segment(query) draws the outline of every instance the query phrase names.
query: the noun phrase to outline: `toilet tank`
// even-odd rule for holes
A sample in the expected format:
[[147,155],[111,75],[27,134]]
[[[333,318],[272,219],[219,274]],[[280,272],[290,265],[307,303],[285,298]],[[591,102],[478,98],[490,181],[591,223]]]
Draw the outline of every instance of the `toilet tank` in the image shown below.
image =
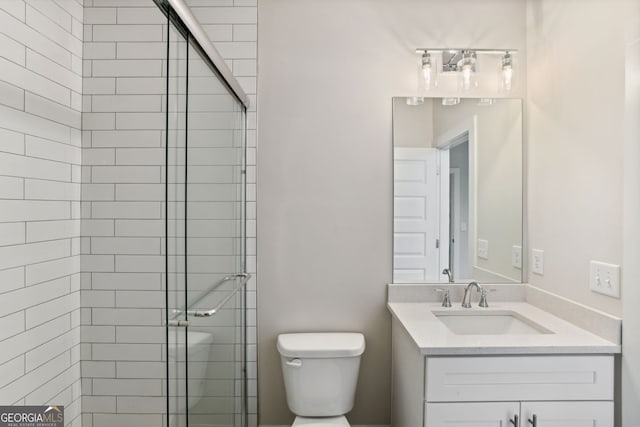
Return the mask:
[[[188,380],[171,381],[173,388],[169,393],[178,398],[171,401],[173,411],[182,411],[187,407],[184,397],[188,394],[189,408],[194,406],[206,395],[207,372],[210,362],[210,353],[213,342],[213,335],[205,332],[190,330],[186,333],[177,330],[169,335],[169,351],[168,360],[174,375],[181,375],[185,373],[185,355],[187,357]],[[187,350],[185,354],[185,345],[188,341]]]
[[344,415],[353,408],[361,355],[365,348],[364,336],[359,333],[297,333],[278,335],[277,348],[280,353],[288,407],[295,415],[307,417],[327,417]]

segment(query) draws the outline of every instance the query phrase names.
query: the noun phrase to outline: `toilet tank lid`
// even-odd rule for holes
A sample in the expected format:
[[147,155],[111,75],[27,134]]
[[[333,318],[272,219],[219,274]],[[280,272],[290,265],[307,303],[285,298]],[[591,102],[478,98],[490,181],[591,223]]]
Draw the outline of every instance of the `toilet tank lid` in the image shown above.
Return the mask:
[[293,333],[279,335],[277,341],[277,348],[281,355],[286,357],[309,358],[355,357],[360,355],[364,352],[365,346],[365,341],[364,336],[360,333]]

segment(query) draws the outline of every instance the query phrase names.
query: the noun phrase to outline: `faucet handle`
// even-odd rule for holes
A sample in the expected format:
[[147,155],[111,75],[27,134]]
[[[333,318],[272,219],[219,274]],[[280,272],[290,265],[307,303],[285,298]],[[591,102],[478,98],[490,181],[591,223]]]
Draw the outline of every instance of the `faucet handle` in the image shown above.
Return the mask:
[[479,307],[486,308],[488,308],[487,295],[488,292],[496,292],[496,289],[488,289],[483,287],[481,288],[480,289],[480,294]]
[[447,308],[452,306],[450,296],[450,290],[448,289],[436,288],[435,291],[440,293],[444,293],[443,302],[442,301],[442,306]]

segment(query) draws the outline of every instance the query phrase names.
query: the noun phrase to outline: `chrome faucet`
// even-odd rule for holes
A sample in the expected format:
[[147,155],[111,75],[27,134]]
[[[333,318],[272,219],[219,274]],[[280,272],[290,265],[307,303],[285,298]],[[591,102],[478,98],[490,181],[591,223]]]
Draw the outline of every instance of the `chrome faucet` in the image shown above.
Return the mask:
[[470,297],[471,299],[471,287],[475,287],[478,292],[483,293],[483,289],[479,286],[477,282],[473,281],[466,286],[462,302],[462,307],[465,308],[471,308]]
[[453,275],[449,268],[445,268],[442,272],[443,275],[447,275],[449,283],[454,283]]

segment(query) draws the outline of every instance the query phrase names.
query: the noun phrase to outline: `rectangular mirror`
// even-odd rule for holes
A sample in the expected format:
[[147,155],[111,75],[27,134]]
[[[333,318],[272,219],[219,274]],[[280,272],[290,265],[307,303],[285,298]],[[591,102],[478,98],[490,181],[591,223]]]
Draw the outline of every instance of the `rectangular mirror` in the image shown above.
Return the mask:
[[436,283],[445,282],[468,283],[474,280],[480,283],[522,283],[523,247],[522,104],[521,99],[433,98],[413,98],[395,97],[393,101],[394,208],[393,283]]

